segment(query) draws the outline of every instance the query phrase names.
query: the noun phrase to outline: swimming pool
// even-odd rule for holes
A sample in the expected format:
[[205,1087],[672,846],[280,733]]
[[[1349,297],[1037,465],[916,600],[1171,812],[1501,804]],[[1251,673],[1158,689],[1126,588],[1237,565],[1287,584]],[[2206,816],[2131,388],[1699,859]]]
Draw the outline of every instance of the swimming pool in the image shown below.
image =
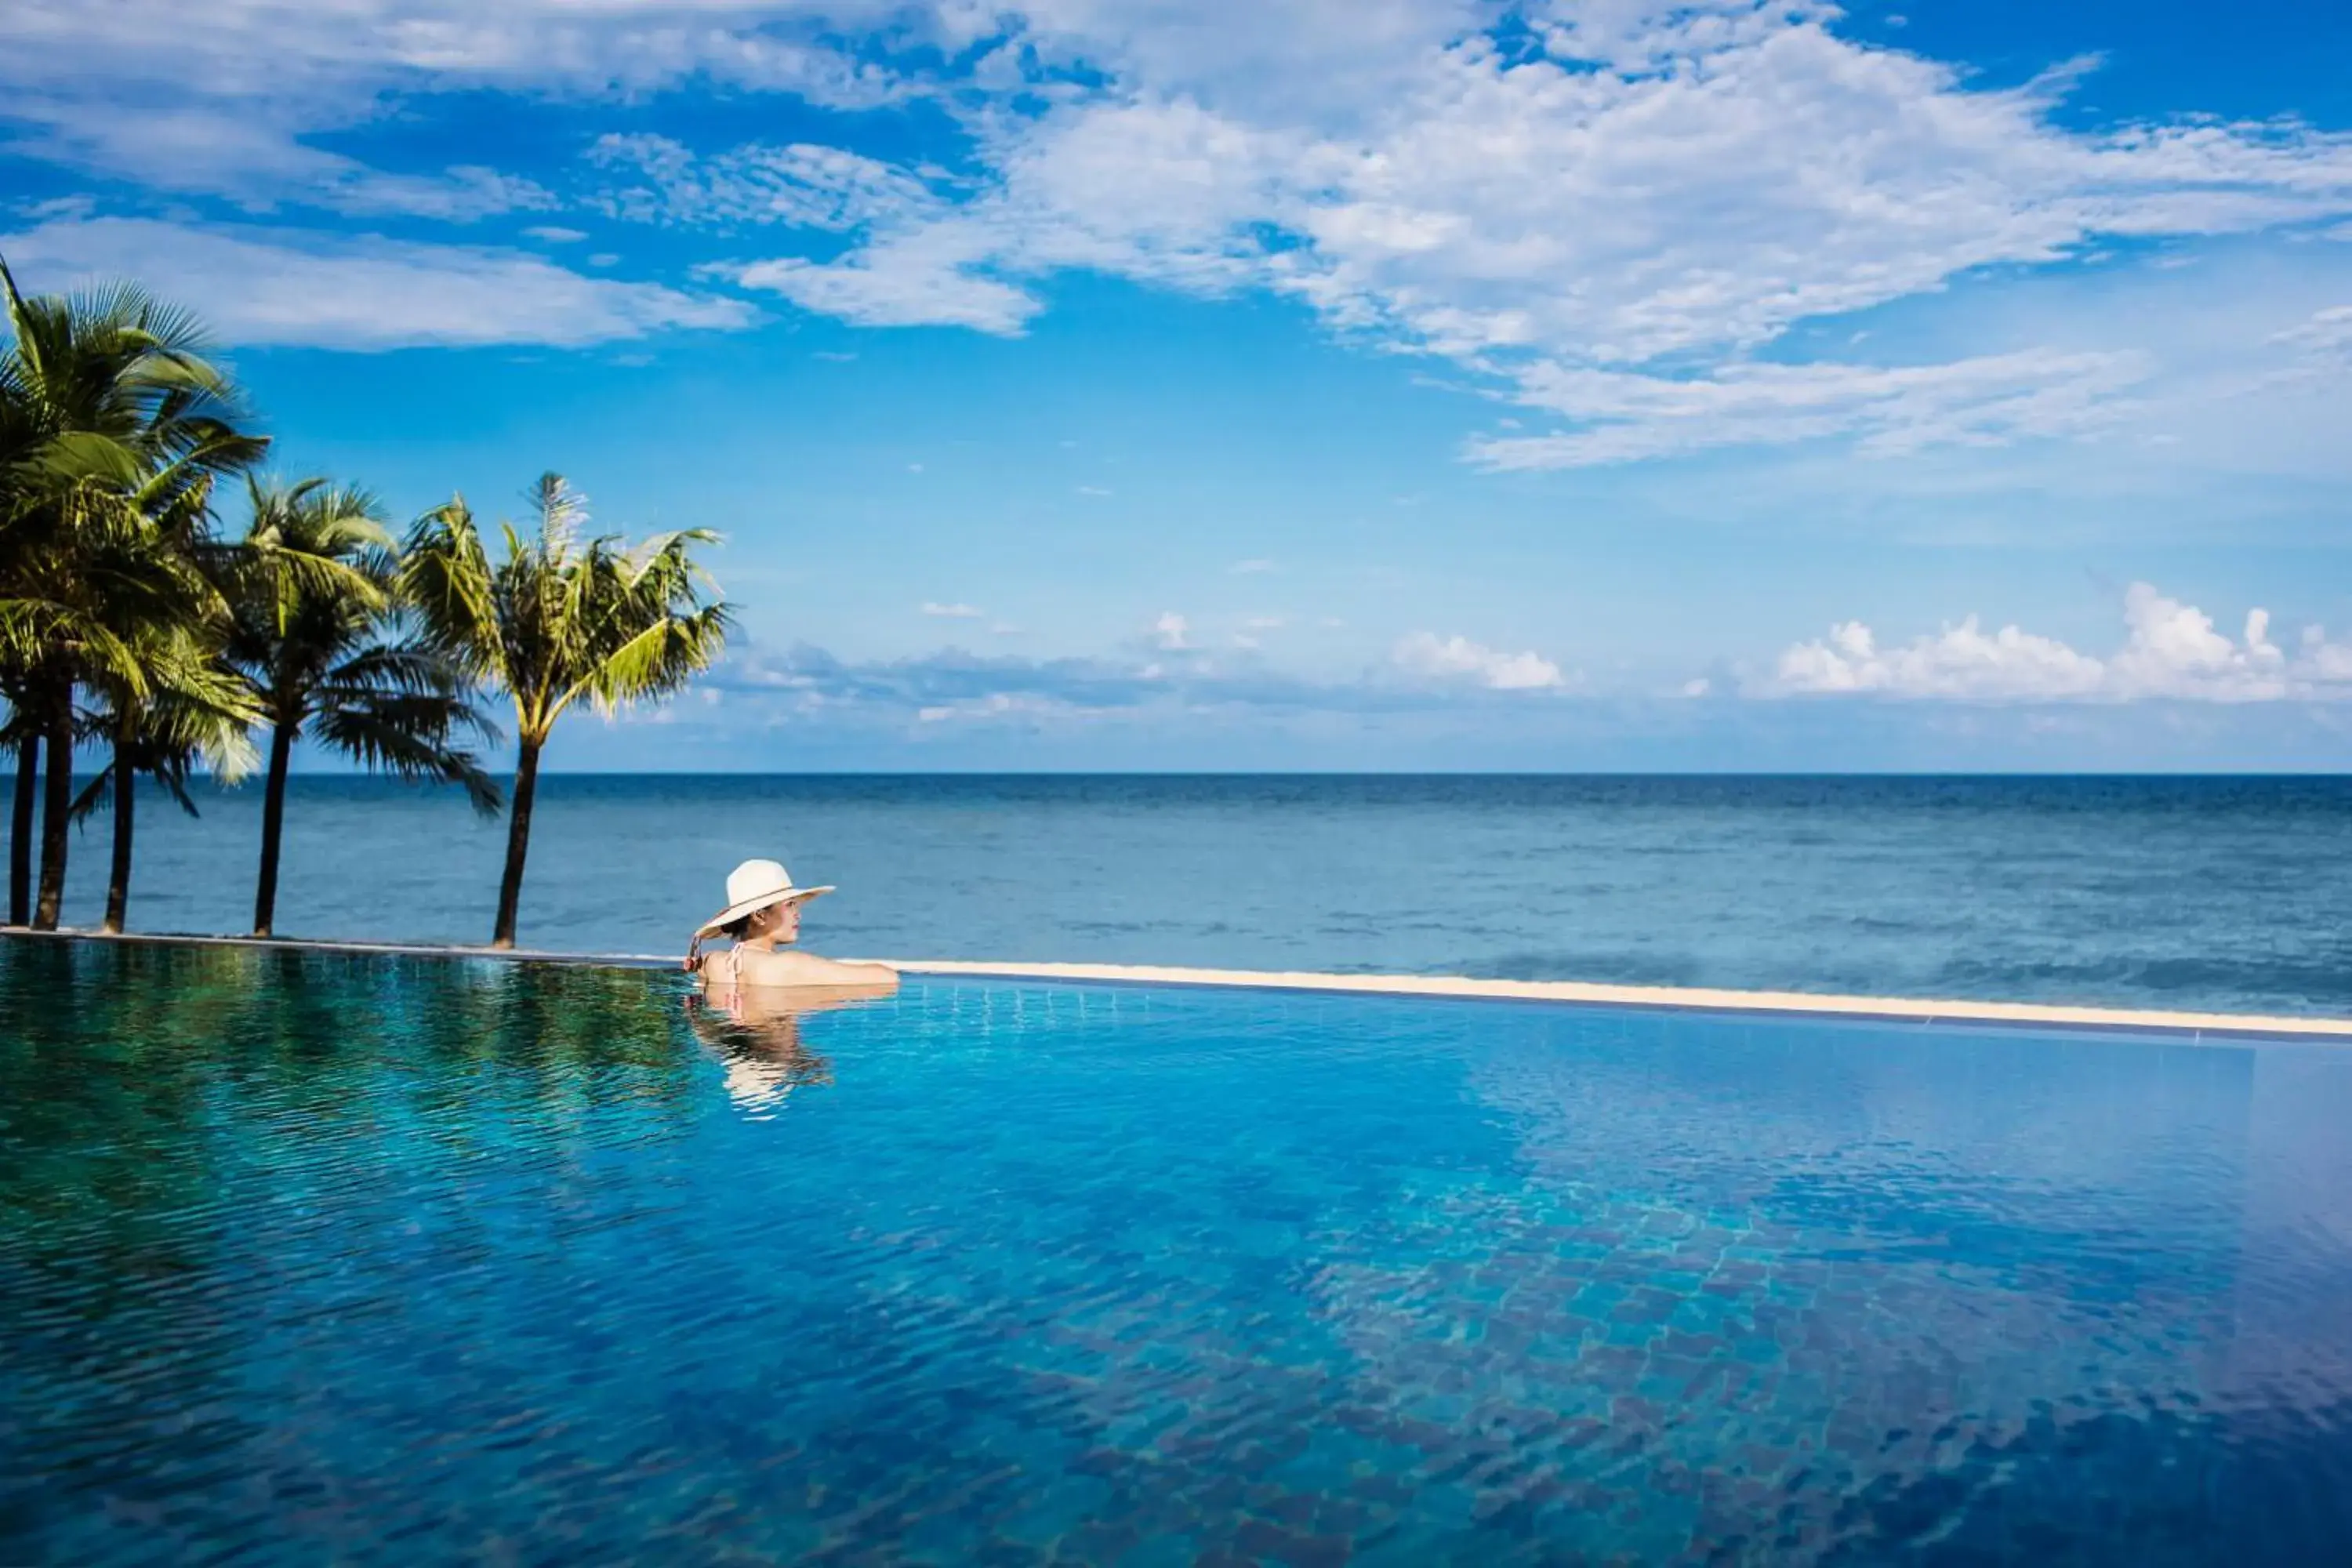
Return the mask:
[[9,942],[0,952],[0,1562],[1022,1562],[2020,1561],[2290,1563],[2352,1560],[2352,1053],[2342,1046],[2150,1039],[1267,993],[924,982],[889,1001],[747,1026],[688,1014],[677,975],[600,968]]

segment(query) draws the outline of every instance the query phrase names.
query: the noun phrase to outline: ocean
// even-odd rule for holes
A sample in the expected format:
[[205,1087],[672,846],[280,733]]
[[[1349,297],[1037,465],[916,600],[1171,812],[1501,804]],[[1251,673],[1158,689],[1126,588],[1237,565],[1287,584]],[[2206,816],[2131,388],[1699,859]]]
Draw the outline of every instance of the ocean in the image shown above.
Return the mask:
[[[783,858],[799,881],[841,887],[811,908],[803,940],[833,955],[1127,963],[1431,973],[2298,1013],[2352,1011],[2352,780],[2332,777],[2082,777],[598,775],[543,778],[520,916],[522,945],[587,952],[680,952],[694,924],[722,904],[725,872],[753,855]],[[489,935],[505,824],[475,818],[457,793],[320,774],[291,782],[278,925],[280,935],[475,943]],[[142,931],[238,932],[249,926],[261,792],[203,790],[201,820],[186,820],[159,794],[143,802],[130,925]],[[107,839],[101,816],[77,838],[67,921],[94,925],[101,909]]]

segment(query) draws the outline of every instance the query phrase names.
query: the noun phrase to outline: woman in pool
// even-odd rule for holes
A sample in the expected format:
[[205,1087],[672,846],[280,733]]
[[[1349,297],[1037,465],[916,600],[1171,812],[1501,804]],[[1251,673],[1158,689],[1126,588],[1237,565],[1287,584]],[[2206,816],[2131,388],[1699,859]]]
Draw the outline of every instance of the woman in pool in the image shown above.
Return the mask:
[[[879,993],[896,985],[898,973],[887,964],[843,962],[785,949],[798,938],[801,905],[809,899],[834,890],[832,887],[794,888],[783,865],[772,860],[756,859],[741,863],[727,879],[728,907],[695,931],[686,967],[700,973],[707,994],[789,987]],[[712,935],[726,935],[735,945],[705,958],[700,945]]]

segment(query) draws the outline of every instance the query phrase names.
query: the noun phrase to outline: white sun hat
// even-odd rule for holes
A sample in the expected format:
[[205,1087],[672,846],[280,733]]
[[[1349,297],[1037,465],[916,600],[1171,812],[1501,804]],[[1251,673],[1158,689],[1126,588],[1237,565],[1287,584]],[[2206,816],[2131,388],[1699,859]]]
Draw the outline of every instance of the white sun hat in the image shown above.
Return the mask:
[[794,887],[785,868],[778,860],[751,858],[739,865],[727,878],[728,907],[698,928],[695,934],[697,942],[717,933],[725,927],[754,912],[778,903],[803,900],[835,890],[831,885],[804,888]]

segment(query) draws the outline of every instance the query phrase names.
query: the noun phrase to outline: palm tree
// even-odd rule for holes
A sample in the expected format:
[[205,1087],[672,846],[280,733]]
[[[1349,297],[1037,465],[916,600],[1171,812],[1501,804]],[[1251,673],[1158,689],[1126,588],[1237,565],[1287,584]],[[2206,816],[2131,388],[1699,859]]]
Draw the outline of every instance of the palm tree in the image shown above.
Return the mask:
[[239,431],[234,387],[204,356],[204,336],[192,318],[125,284],[79,296],[24,296],[0,260],[11,341],[0,362],[0,689],[10,700],[18,761],[11,867],[11,916],[25,914],[30,869],[30,789],[45,763],[38,896],[30,923],[54,929],[63,894],[72,799],[75,686],[94,671],[143,690],[139,658],[126,636],[146,615],[171,615],[177,578],[155,550],[127,548],[142,528],[194,496],[200,517],[212,477],[257,462],[268,442]]
[[229,563],[236,618],[227,658],[257,689],[264,718],[271,726],[253,935],[272,935],[287,780],[293,744],[307,733],[373,769],[413,781],[432,779],[464,785],[477,810],[489,816],[499,810],[500,795],[472,752],[451,744],[454,732],[469,728],[495,742],[498,732],[467,700],[471,683],[464,667],[400,622],[397,558],[373,498],[314,478],[285,488],[247,478],[252,523]]
[[217,779],[234,783],[249,770],[254,752],[247,732],[262,712],[250,685],[215,658],[211,650],[185,626],[167,626],[135,637],[132,647],[143,666],[144,691],[110,674],[92,682],[101,704],[90,716],[90,729],[109,742],[110,763],[76,804],[76,816],[88,814],[109,793],[113,804],[110,870],[101,931],[117,933],[124,929],[132,862],[136,782],[142,772],[157,780],[191,816],[198,812],[185,787],[188,776],[200,763]]
[[0,745],[14,752],[16,761],[10,824],[9,900],[7,925],[24,927],[30,916],[31,850],[35,826],[35,809],[39,791],[40,726],[36,717],[27,710],[22,689],[13,680],[0,679],[0,699],[8,702],[9,717],[5,726],[0,726]]
[[605,713],[674,693],[714,661],[722,648],[731,613],[723,602],[702,597],[709,580],[693,560],[694,546],[717,542],[709,531],[690,530],[658,535],[630,550],[614,534],[583,539],[585,500],[551,471],[528,492],[539,525],[536,538],[525,539],[510,523],[503,525],[504,560],[493,566],[468,507],[460,497],[420,519],[408,539],[400,581],[433,646],[478,680],[505,691],[513,700],[519,745],[508,844],[493,937],[496,947],[512,947],[541,753],[557,720],[583,698]]
[[81,659],[78,674],[98,700],[88,728],[107,742],[110,759],[100,780],[73,808],[78,817],[111,784],[113,844],[103,930],[120,932],[125,920],[133,847],[137,777],[142,771],[157,777],[193,815],[184,779],[200,758],[219,776],[233,779],[244,772],[253,754],[246,734],[261,712],[251,686],[219,658],[231,624],[228,602],[201,566],[214,549],[209,533],[213,474],[196,454],[184,454],[142,472],[137,458],[108,444],[73,447],[49,466],[72,480],[63,503],[75,521],[76,564],[88,579],[89,621],[106,638]]

